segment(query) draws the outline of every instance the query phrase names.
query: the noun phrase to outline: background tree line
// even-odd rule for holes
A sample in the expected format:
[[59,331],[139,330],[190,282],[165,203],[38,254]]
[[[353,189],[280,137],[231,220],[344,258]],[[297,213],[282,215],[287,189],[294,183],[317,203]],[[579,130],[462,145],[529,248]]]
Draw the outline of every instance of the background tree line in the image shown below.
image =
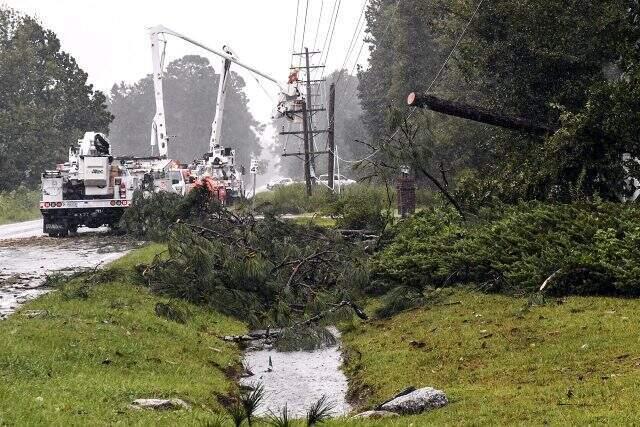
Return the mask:
[[[169,149],[169,156],[187,163],[201,157],[208,151],[220,77],[206,58],[195,55],[188,55],[169,63],[166,67],[163,82],[167,127],[170,138]],[[134,84],[122,83],[116,85],[112,88],[109,100],[109,108],[115,117],[111,130],[110,136],[117,154],[150,155],[149,135],[151,122],[155,113],[155,102],[152,76],[150,74]],[[235,148],[237,153],[237,163],[248,168],[252,153],[257,156],[262,152],[259,139],[264,127],[254,119],[248,109],[248,99],[244,92],[245,83],[242,77],[232,72],[227,94],[221,141],[224,146]]]
[[[623,160],[623,154],[629,153],[632,159],[640,156],[638,141],[638,98],[640,70],[638,66],[638,2],[625,0],[580,1],[540,0],[483,2],[478,9],[477,0],[372,0],[367,11],[368,39],[371,43],[370,68],[360,73],[359,95],[361,99],[365,126],[380,153],[392,132],[393,117],[412,115],[409,125],[417,130],[413,143],[417,150],[399,158],[421,164],[451,188],[465,204],[477,206],[494,199],[510,202],[525,199],[568,201],[596,197],[616,201],[632,192],[627,177],[639,177],[637,162]],[[421,110],[412,113],[404,104],[408,93],[428,91],[442,98],[464,102],[558,128],[557,132],[543,136],[515,132]],[[440,77],[433,81],[477,8],[477,12]]]
[[[45,28],[34,18],[5,7],[0,9],[0,193],[22,186],[38,188],[41,171],[54,168],[56,164],[66,161],[69,147],[87,131],[108,132],[115,155],[150,155],[149,138],[150,124],[155,111],[153,83],[150,75],[133,84],[121,83],[114,86],[108,98],[87,82],[87,73],[82,70],[71,55],[63,51],[59,40],[54,32]],[[215,109],[219,76],[205,58],[198,56],[186,56],[168,64],[164,79],[167,125],[172,138],[169,149],[170,156],[187,162],[200,157],[207,151]],[[239,164],[248,165],[251,154],[260,155],[259,137],[264,128],[249,113],[242,77],[232,73],[226,107],[227,114],[223,126],[223,144],[237,149]]]
[[0,8],[0,191],[10,190],[22,185],[33,187],[39,185],[41,172],[66,159],[68,146],[89,130],[107,132],[112,117],[106,107],[106,96],[87,83],[87,75],[77,64],[74,58],[62,50],[56,34],[44,28],[34,19],[6,8]]

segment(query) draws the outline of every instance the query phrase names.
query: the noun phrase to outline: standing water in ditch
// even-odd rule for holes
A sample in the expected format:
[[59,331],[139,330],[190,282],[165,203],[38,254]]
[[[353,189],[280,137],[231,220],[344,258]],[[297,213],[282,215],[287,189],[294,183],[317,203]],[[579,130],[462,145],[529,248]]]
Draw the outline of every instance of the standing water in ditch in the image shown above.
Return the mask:
[[257,411],[257,415],[279,414],[286,405],[289,415],[295,418],[303,418],[310,407],[325,395],[328,403],[333,405],[332,416],[339,416],[347,414],[351,409],[346,400],[346,396],[348,385],[347,380],[341,369],[342,359],[339,343],[339,332],[331,327],[331,332],[337,339],[333,345],[328,345],[313,351],[301,351],[281,352],[270,348],[256,349],[249,348],[245,353],[244,362],[246,367],[253,375],[241,379],[240,384],[246,387],[254,387],[259,384],[263,385],[265,394],[263,402]]

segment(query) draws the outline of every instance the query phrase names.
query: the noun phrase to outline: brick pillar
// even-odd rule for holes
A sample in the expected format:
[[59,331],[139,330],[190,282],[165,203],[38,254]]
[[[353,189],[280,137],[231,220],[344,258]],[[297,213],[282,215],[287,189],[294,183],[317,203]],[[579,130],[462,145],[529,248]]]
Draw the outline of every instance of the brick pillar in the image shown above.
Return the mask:
[[414,178],[407,176],[403,176],[398,178],[396,186],[397,194],[398,211],[402,217],[406,217],[415,213],[416,207],[416,187]]

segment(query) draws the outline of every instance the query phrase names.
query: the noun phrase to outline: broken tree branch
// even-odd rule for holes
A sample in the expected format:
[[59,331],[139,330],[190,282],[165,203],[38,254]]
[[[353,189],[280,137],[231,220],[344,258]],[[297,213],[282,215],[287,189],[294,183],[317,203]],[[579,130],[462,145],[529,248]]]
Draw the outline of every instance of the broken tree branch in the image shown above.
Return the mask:
[[526,132],[538,135],[552,134],[558,130],[558,128],[547,124],[536,123],[525,118],[509,116],[493,112],[482,108],[461,103],[442,99],[432,95],[413,92],[407,97],[407,102],[409,106],[428,109],[447,115],[461,118],[508,129]]

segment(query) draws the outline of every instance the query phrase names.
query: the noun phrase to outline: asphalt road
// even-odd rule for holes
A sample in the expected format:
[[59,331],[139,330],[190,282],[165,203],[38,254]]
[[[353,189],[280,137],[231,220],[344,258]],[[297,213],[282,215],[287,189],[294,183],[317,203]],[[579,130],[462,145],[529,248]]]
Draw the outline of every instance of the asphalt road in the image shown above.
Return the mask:
[[15,239],[43,236],[43,223],[42,219],[12,224],[0,225],[0,240]]
[[27,301],[51,290],[42,287],[47,276],[56,273],[67,274],[82,268],[92,268],[114,260],[126,254],[137,243],[125,240],[121,237],[105,234],[106,229],[80,229],[78,236],[65,238],[51,238],[42,233],[42,220],[31,221],[0,226],[0,320],[11,314]]

